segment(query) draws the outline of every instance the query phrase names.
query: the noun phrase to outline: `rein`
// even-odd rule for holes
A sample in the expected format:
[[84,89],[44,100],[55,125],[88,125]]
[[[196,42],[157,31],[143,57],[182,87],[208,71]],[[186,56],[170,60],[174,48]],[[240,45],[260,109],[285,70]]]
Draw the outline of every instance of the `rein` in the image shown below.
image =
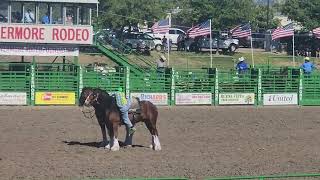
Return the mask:
[[[87,111],[85,110],[85,106],[83,106],[81,110],[85,118],[92,119],[93,119],[93,118],[95,115],[94,111],[96,110],[92,109]],[[98,101],[99,94],[98,93],[93,101],[93,102],[97,102],[95,103],[100,104]],[[87,97],[85,101],[86,102],[88,101],[90,97],[93,93],[92,91]],[[91,102],[90,103],[91,105]],[[92,108],[92,105],[91,106]]]
[[93,109],[86,111],[84,105],[81,110],[85,118],[92,119],[93,119],[94,115],[95,115],[94,112],[96,110]]

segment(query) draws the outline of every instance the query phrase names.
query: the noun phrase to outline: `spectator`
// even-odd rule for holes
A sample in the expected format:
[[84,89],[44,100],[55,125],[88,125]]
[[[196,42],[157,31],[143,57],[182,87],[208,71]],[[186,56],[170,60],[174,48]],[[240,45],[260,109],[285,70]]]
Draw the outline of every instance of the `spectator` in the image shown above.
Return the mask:
[[320,58],[320,48],[317,48],[316,51],[316,58]]
[[157,63],[157,72],[159,76],[163,75],[165,72],[166,64],[165,60],[166,62],[166,59],[164,55],[162,53],[160,56],[160,60],[159,58],[156,63]]
[[184,34],[180,34],[177,39],[177,51],[180,51],[185,50],[185,38],[186,38]]
[[303,69],[304,73],[304,74],[309,75],[310,75],[315,68],[314,64],[310,62],[310,58],[308,57],[306,57],[304,58],[305,62],[301,65],[301,69]]
[[32,13],[31,9],[27,9],[27,11],[24,16],[24,21],[22,22],[27,23],[34,23],[35,22],[35,18],[33,13]]
[[73,19],[72,15],[68,13],[66,19],[66,25],[73,25]]
[[42,20],[42,24],[50,24],[50,19],[48,11],[44,16],[43,15],[41,22]]
[[248,71],[248,66],[246,62],[245,61],[244,57],[240,57],[239,60],[239,61],[236,66],[236,70],[237,69],[239,74],[243,74],[246,73],[247,69]]
[[167,49],[167,38],[164,36],[162,40],[162,42],[163,50],[166,51]]

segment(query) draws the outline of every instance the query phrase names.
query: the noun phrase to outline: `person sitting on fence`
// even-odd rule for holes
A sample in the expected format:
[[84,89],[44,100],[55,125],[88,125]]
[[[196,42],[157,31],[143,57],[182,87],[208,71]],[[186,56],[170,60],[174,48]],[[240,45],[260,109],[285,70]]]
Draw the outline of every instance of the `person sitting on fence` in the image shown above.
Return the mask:
[[156,63],[157,63],[157,71],[158,75],[163,75],[165,72],[166,64],[165,60],[166,62],[166,59],[164,55],[162,53],[160,56],[160,60],[159,58]]
[[248,66],[246,62],[245,61],[244,57],[240,57],[239,60],[239,61],[236,66],[236,70],[237,69],[239,74],[243,74],[246,73],[247,69],[248,71]]
[[120,86],[117,91],[116,93],[115,91],[116,102],[117,106],[118,106],[121,113],[121,117],[123,121],[123,123],[127,126],[125,127],[129,130],[129,134],[133,134],[136,130],[134,126],[132,124],[129,118],[128,114],[131,103],[131,101],[130,97],[126,97],[124,92],[123,91],[123,90]]
[[305,74],[310,75],[315,68],[314,64],[310,62],[310,58],[308,57],[306,57],[304,58],[305,62],[301,65],[301,69],[303,69],[304,73]]

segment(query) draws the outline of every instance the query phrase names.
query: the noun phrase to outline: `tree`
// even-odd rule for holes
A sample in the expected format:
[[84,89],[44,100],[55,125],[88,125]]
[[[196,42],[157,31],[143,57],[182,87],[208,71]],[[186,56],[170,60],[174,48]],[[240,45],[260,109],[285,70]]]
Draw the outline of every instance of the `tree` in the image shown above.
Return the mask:
[[144,23],[144,21],[147,21],[149,25],[154,23],[152,22],[161,17],[165,17],[166,13],[165,9],[166,10],[170,4],[164,3],[160,3],[160,0],[120,0],[122,1],[116,0],[100,0],[100,10],[99,17],[96,21],[96,25],[100,27],[109,28],[115,28],[119,29],[125,26],[135,26],[139,23]]
[[318,0],[288,0],[282,5],[281,12],[285,15],[286,15],[291,19],[301,24],[304,28],[308,30],[312,30],[312,29],[320,26],[320,21],[319,17],[320,13],[320,1]]

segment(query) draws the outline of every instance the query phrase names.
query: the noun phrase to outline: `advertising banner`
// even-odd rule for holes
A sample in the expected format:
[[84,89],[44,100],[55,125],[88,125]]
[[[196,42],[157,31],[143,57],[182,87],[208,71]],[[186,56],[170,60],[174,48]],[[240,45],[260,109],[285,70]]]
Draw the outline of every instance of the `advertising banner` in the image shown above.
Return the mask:
[[61,46],[62,45],[58,46],[52,47],[54,46],[38,45],[24,45],[4,44],[0,44],[0,55],[6,55],[25,56],[79,56],[79,48],[75,47]]
[[18,42],[27,43],[25,42],[32,43],[51,43],[74,44],[93,44],[93,30],[92,26],[67,26],[59,25],[61,26],[53,25],[42,25],[20,24],[10,24],[0,23],[0,42]]
[[137,97],[141,100],[149,101],[156,105],[168,105],[168,94],[166,93],[131,93],[131,97]]
[[210,93],[176,93],[175,104],[178,105],[211,105],[212,99],[212,94]]
[[219,96],[219,104],[222,105],[253,105],[255,102],[255,94],[253,93],[220,93]]
[[0,105],[27,105],[27,93],[25,92],[0,92]]
[[278,94],[264,94],[263,97],[263,104],[266,105],[297,105],[298,103],[298,97],[297,93],[280,93]]
[[36,92],[35,104],[38,105],[74,105],[75,103],[75,93],[73,92]]

